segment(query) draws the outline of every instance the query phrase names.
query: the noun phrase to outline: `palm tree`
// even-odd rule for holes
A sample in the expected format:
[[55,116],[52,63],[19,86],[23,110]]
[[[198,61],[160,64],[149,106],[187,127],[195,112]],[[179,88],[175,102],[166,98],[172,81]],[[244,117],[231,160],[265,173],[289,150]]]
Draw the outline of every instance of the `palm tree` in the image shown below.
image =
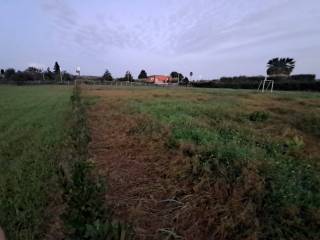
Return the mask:
[[295,66],[295,60],[291,58],[274,58],[270,60],[269,61],[267,64],[267,74],[270,75],[290,75],[293,70]]

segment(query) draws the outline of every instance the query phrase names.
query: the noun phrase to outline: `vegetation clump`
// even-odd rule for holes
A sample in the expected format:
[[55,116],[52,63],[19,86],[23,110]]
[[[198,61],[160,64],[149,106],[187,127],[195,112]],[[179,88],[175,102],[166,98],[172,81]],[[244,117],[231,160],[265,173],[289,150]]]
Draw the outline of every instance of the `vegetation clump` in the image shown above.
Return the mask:
[[249,116],[249,120],[255,122],[264,122],[264,121],[268,120],[269,117],[269,113],[262,111],[256,111],[252,113]]

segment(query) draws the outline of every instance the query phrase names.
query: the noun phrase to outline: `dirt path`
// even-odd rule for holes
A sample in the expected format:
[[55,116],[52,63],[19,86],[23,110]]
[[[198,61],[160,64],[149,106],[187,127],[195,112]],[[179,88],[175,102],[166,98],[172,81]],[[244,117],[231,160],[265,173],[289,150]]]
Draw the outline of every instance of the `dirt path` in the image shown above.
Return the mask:
[[166,139],[165,133],[159,134],[155,136],[136,133],[134,131],[141,121],[145,120],[145,116],[131,115],[121,112],[122,102],[111,98],[101,98],[99,102],[90,109],[88,114],[92,140],[90,147],[90,151],[99,170],[103,174],[107,177],[108,190],[107,201],[113,209],[118,218],[126,220],[133,225],[137,239],[163,239],[169,235],[174,235],[175,230],[177,211],[182,207],[181,203],[173,199],[178,195],[177,188],[178,184],[175,177],[171,174],[175,165],[182,162],[182,155],[175,152],[170,152],[165,146],[164,140]]

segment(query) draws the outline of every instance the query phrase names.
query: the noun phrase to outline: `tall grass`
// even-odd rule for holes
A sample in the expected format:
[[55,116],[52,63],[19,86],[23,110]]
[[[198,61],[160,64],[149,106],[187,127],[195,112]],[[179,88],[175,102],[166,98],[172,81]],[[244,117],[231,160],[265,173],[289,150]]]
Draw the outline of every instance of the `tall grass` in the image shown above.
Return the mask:
[[57,168],[56,162],[58,157],[59,147],[64,140],[64,122],[69,109],[69,103],[70,91],[65,88],[43,87],[10,87],[0,86],[0,144],[0,224],[6,233],[8,239],[43,239],[45,229],[50,217],[46,211],[50,202],[50,196],[54,195],[58,188],[58,178],[56,170]]

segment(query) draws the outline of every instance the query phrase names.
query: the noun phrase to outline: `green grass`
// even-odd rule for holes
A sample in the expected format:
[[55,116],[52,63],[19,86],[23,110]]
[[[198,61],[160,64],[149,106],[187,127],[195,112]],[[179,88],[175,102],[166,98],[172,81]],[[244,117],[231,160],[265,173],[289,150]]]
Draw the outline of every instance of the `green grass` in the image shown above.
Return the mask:
[[7,234],[8,239],[43,239],[43,232],[50,218],[49,213],[47,212],[50,196],[54,196],[57,192],[58,186],[58,179],[56,171],[56,162],[59,155],[59,148],[64,140],[65,134],[65,122],[67,115],[70,110],[70,100],[71,90],[63,87],[52,87],[42,86],[30,87],[0,86],[0,205],[0,224]]
[[[223,215],[216,221],[212,219],[212,226],[217,237],[223,239],[242,239],[256,233],[260,239],[319,239],[320,217],[320,146],[320,94],[280,92],[273,94],[258,94],[254,91],[203,89],[156,89],[138,88],[120,89],[114,91],[128,91],[119,97],[114,95],[114,101],[123,113],[148,115],[133,129],[128,129],[130,133],[151,136],[165,130],[169,132],[166,146],[172,150],[183,151],[190,164],[176,177],[186,179],[195,187],[201,184],[204,192],[214,191],[215,200],[206,201],[208,211],[223,209]],[[92,219],[102,219],[110,217],[106,213],[96,216],[99,211],[105,211],[102,206],[103,200],[95,181],[88,176],[87,155],[88,133],[85,125],[86,120],[82,104],[71,106],[70,102],[71,90],[63,87],[20,87],[0,86],[0,226],[6,231],[8,239],[43,239],[51,216],[50,207],[55,194],[65,191],[69,213],[64,214],[66,223],[70,224],[71,233],[81,237],[84,231],[89,239],[102,239],[114,226],[84,217],[83,212],[93,214]],[[61,189],[57,168],[61,155],[61,145],[70,143],[70,156],[66,157],[71,163],[71,171],[66,189]],[[71,120],[72,128],[66,131],[66,119],[70,117],[72,112],[75,123]],[[100,99],[91,97],[86,104],[91,105]],[[220,219],[230,219],[225,225],[221,224]],[[219,196],[219,190],[223,189],[224,195]],[[80,207],[88,205],[88,209]]]

